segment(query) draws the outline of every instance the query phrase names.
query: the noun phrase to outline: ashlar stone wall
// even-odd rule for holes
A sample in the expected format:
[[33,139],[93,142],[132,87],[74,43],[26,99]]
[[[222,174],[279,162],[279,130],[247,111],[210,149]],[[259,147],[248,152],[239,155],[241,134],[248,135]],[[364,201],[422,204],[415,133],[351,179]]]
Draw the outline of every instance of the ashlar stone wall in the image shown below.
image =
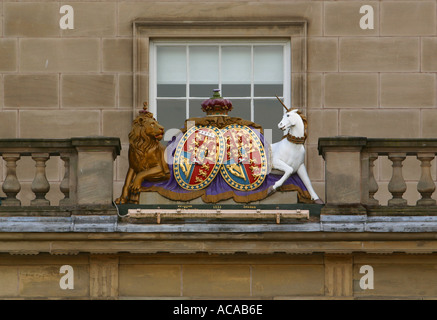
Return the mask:
[[[437,133],[436,82],[437,60],[437,0],[361,1],[216,1],[42,1],[1,1],[0,6],[0,138],[46,138],[99,135],[120,137],[123,145],[122,153],[115,164],[114,195],[120,192],[127,169],[128,134],[133,116],[133,52],[132,21],[137,18],[156,20],[236,20],[279,20],[306,19],[308,23],[307,54],[307,113],[309,121],[309,131],[307,168],[317,192],[324,198],[324,178],[323,161],[317,150],[317,141],[320,136],[349,135],[373,137],[398,137],[405,138],[434,137]],[[419,160],[408,158],[405,162],[404,176],[409,187],[406,195],[412,205],[419,197],[415,187],[420,174]],[[389,197],[387,186],[391,176],[391,167],[388,159],[378,159],[375,172],[381,187],[376,196],[383,204]],[[56,202],[61,196],[56,187],[62,177],[62,165],[58,159],[48,161],[48,177],[53,187],[47,197]],[[19,172],[23,190],[18,196],[28,201],[32,196],[27,196],[34,174],[32,160],[19,161]],[[74,8],[74,29],[62,30],[59,25],[61,6],[67,4]],[[374,29],[361,29],[359,23],[364,14],[359,11],[364,4],[373,8]],[[5,166],[0,163],[0,180],[4,180]],[[436,166],[433,160],[433,176],[436,180]]]

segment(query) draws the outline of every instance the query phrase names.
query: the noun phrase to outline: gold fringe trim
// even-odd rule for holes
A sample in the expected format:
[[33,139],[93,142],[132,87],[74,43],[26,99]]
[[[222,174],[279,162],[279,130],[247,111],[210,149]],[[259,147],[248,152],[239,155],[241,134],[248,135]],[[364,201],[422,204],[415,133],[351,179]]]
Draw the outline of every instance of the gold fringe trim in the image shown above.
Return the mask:
[[[190,201],[200,197],[206,203],[216,203],[220,201],[231,199],[238,203],[246,203],[263,200],[268,197],[268,189],[247,195],[242,196],[230,191],[225,192],[215,195],[206,195],[206,189],[184,193],[180,193],[171,191],[161,187],[152,186],[146,188],[142,187],[141,192],[156,192],[167,199],[175,201]],[[301,203],[314,203],[308,191],[303,191],[300,187],[293,185],[283,185],[277,191],[298,191],[298,201]]]

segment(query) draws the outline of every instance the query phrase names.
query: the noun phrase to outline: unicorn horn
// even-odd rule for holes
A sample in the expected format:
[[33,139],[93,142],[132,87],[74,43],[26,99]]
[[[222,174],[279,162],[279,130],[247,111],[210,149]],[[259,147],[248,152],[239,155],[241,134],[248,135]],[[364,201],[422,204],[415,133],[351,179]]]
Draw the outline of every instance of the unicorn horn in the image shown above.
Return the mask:
[[288,113],[290,111],[285,105],[280,98],[276,95],[276,97],[282,105],[287,111]]

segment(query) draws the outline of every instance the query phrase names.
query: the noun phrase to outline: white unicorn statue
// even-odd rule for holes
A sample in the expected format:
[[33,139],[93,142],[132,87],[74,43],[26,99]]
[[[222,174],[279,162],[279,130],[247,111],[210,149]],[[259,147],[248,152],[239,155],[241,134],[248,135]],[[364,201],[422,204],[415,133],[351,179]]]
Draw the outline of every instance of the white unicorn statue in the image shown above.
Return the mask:
[[280,141],[271,145],[272,155],[272,170],[278,170],[283,172],[283,176],[270,188],[269,193],[275,192],[292,174],[297,173],[307,189],[315,203],[320,204],[324,203],[317,195],[313,188],[304,163],[305,157],[305,150],[304,143],[306,139],[306,118],[296,109],[292,110],[286,107],[284,103],[277,97],[287,112],[284,115],[277,127],[287,133]]

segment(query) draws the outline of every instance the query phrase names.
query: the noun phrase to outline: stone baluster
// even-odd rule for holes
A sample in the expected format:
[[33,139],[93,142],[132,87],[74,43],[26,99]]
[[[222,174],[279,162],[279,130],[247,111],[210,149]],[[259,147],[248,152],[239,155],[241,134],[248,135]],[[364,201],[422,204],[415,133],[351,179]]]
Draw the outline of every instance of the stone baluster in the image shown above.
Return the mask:
[[407,200],[402,198],[402,196],[405,192],[407,188],[405,181],[403,177],[402,170],[403,165],[402,163],[406,157],[406,153],[389,153],[388,157],[392,162],[392,166],[393,170],[391,179],[389,183],[388,188],[393,197],[393,198],[388,201],[388,206],[400,206],[407,205]]
[[41,206],[49,206],[51,202],[44,197],[50,191],[50,185],[46,177],[46,162],[51,156],[47,153],[33,153],[32,158],[36,163],[35,168],[36,166],[36,174],[31,186],[32,191],[35,193],[36,198],[33,201],[32,199],[30,205]]
[[60,156],[64,163],[64,176],[62,181],[60,185],[60,190],[64,195],[64,199],[60,199],[60,205],[65,205],[70,204],[71,201],[70,196],[70,154],[61,153]]
[[379,205],[379,201],[378,200],[374,198],[375,193],[377,192],[379,188],[375,178],[374,175],[374,161],[378,158],[378,154],[376,153],[370,153],[369,156],[369,176],[368,183],[369,193],[369,197],[368,204],[371,205],[375,206]]
[[3,158],[6,162],[7,171],[5,180],[2,187],[3,192],[7,195],[7,199],[1,201],[1,206],[21,206],[21,200],[16,199],[16,195],[20,192],[21,186],[18,180],[16,173],[16,169],[17,165],[16,163],[20,158],[20,154],[3,154]]
[[417,186],[417,189],[421,195],[422,198],[417,201],[417,205],[421,205],[425,206],[434,205],[436,204],[436,200],[432,199],[431,196],[435,190],[435,185],[431,175],[431,171],[430,169],[431,165],[431,161],[436,157],[434,153],[417,153],[417,159],[421,161],[421,176]]

